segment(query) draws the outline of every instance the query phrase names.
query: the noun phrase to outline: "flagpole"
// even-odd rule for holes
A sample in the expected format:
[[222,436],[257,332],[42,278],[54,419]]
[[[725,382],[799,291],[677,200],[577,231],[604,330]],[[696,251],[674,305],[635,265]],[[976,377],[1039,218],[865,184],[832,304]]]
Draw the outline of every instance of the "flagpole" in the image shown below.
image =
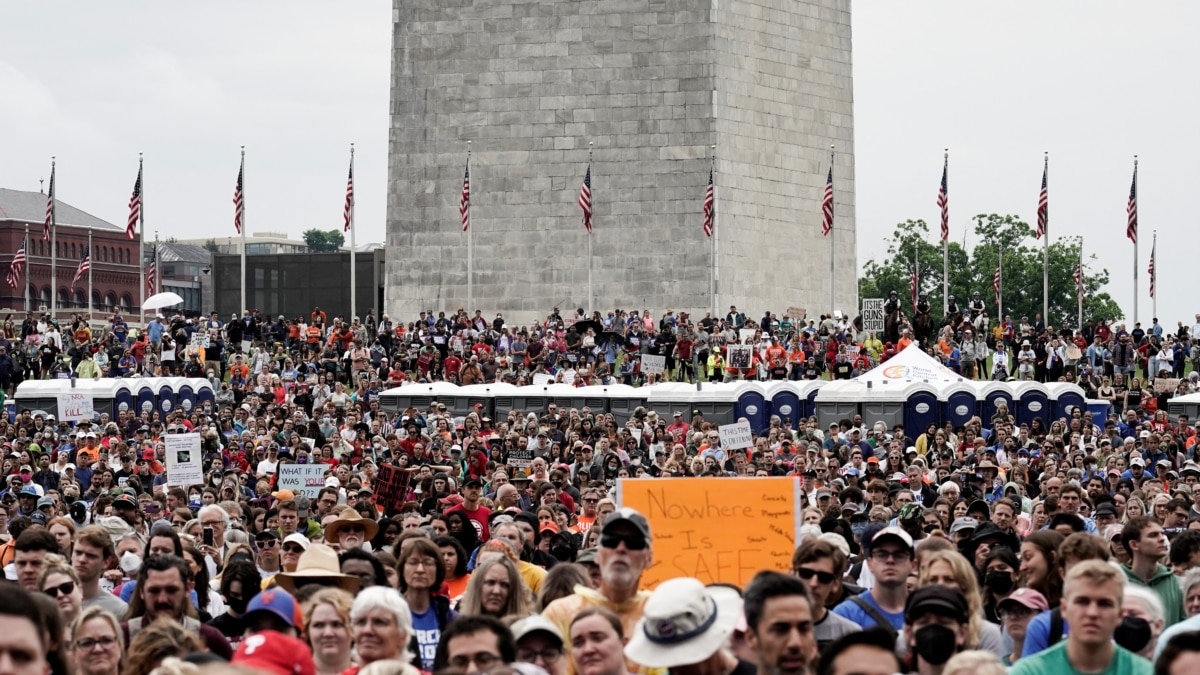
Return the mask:
[[[1138,302],[1139,298],[1138,291],[1138,279],[1139,275],[1138,264],[1138,241],[1135,233],[1134,239],[1133,256],[1133,314],[1132,323],[1138,322]],[[1138,167],[1138,156],[1134,155],[1134,166],[1133,189],[1136,196],[1137,171]]]
[[[241,251],[240,255],[241,287],[240,298],[242,311],[248,311],[247,298],[247,270],[246,247],[247,220],[245,215],[246,193],[244,173],[244,166],[245,148],[241,145],[241,158],[240,173],[242,178],[241,195],[242,201],[241,212]],[[159,288],[158,279],[162,276],[157,266],[157,230],[154,255],[156,263],[155,270],[155,289]]]
[[[138,257],[139,265],[139,321],[143,328],[146,326],[144,304],[146,300],[146,270],[144,262],[145,222],[144,212],[145,208],[145,186],[143,170],[143,154],[139,153],[139,223],[138,247],[139,253]],[[89,302],[91,302],[91,296],[89,290]]]
[[1158,318],[1157,307],[1157,297],[1159,290],[1157,283],[1157,276],[1158,266],[1156,258],[1156,243],[1157,233],[1155,229],[1153,233],[1152,244],[1152,249],[1151,260],[1153,264],[1150,282],[1150,286],[1155,291],[1151,294],[1152,306],[1152,319]]
[[[942,237],[943,259],[943,315],[948,314],[948,298],[949,294],[948,287],[948,232]],[[944,177],[948,172],[948,147],[944,152]],[[946,176],[947,180],[945,200],[948,199],[948,176]]]
[[[832,218],[830,221],[830,303],[829,310],[831,317],[835,309],[835,235],[835,224]],[[835,155],[835,144],[830,144],[830,171],[832,176]]]
[[[59,206],[54,202],[58,201],[58,196],[54,195],[54,181],[55,161],[54,157],[50,157],[50,302],[50,318],[58,319],[59,290]],[[30,255],[27,250],[24,255]]]
[[997,297],[998,315],[998,324],[1003,325],[1003,312],[1002,289],[1003,285],[1002,256],[1002,247],[998,246],[997,251],[998,261],[997,268],[999,272],[1000,282],[996,292]]
[[29,224],[25,225],[25,236],[24,243],[26,258],[24,273],[23,275],[24,279],[23,284],[24,286],[23,295],[25,303],[25,311],[27,315],[31,312],[31,299],[29,289],[29,278],[31,263],[32,261],[30,247],[28,246],[29,238]]
[[717,250],[716,245],[717,237],[716,222],[717,212],[715,170],[715,143],[711,146],[710,165],[710,175],[713,181],[712,228],[710,247],[710,267],[709,271],[710,283],[710,301],[714,317],[718,315],[718,307],[716,286],[717,282]]
[[[351,194],[350,199],[350,221],[349,225],[350,233],[350,306],[350,321],[357,315],[357,301],[356,250],[356,238],[354,216],[355,195]],[[355,148],[353,143],[350,144],[350,174],[352,177],[353,172]]]
[[1077,287],[1077,329],[1082,332],[1083,316],[1083,271],[1082,267],[1083,259],[1083,237],[1080,237],[1079,258],[1078,262],[1079,278],[1079,283]]
[[[468,316],[474,316],[471,313],[475,308],[473,297],[473,229],[471,226],[471,213],[469,209],[466,214],[467,220],[466,226],[467,234],[467,306]],[[466,166],[466,175],[469,176],[470,163],[471,159],[471,150],[472,140],[467,140],[468,154]]]
[[88,229],[88,248],[85,254],[89,257],[88,274],[87,303],[88,313],[88,322],[92,319],[93,306],[92,302],[93,280],[92,275],[95,259],[91,257],[93,244],[92,237],[92,228]]
[[[1047,198],[1046,215],[1046,225],[1043,240],[1043,306],[1042,319],[1045,325],[1050,325],[1050,318],[1048,312],[1049,283],[1048,278],[1048,255],[1049,233],[1049,213],[1048,200]],[[1044,172],[1047,178],[1047,193],[1048,191],[1048,153],[1046,151],[1044,161]]]
[[[154,288],[153,287],[154,294],[161,292],[161,284],[162,272],[159,263],[159,240],[158,231],[155,229],[155,240],[153,252],[153,262],[155,273],[153,278]],[[243,264],[244,262],[244,253],[243,255]],[[244,224],[243,231],[244,233]]]
[[[588,244],[588,285],[589,315],[594,311],[593,274],[593,234],[594,226],[588,230],[587,238]],[[592,148],[595,142],[589,141],[589,155],[588,170],[590,171],[592,164]]]

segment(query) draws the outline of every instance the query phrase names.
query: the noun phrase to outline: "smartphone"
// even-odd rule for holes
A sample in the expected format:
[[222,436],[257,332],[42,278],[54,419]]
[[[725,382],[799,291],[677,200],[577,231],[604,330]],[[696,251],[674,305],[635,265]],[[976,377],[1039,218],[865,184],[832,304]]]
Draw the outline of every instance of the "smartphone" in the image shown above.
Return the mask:
[[202,533],[202,540],[204,545],[210,547],[214,545],[214,540],[213,529],[210,527],[204,527]]

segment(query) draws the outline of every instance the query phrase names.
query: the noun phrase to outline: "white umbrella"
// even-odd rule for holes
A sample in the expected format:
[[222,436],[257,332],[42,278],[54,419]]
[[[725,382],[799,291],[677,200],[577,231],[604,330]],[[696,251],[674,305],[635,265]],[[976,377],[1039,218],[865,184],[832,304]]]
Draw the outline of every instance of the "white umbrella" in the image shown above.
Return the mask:
[[162,292],[149,297],[145,301],[142,308],[146,310],[154,310],[184,303],[183,298],[177,294],[172,292]]

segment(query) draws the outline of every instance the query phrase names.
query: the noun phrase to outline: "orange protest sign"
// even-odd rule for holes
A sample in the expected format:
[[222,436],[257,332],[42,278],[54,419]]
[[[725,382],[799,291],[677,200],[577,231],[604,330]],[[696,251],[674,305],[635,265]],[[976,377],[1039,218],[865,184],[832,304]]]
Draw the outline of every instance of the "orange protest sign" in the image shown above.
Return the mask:
[[724,582],[743,587],[761,569],[789,572],[801,521],[799,479],[791,477],[754,478],[621,479],[618,483],[618,500],[621,505],[635,508],[647,517],[652,531],[653,563],[642,575],[642,588],[653,588],[663,581],[675,577],[696,577],[705,583]]

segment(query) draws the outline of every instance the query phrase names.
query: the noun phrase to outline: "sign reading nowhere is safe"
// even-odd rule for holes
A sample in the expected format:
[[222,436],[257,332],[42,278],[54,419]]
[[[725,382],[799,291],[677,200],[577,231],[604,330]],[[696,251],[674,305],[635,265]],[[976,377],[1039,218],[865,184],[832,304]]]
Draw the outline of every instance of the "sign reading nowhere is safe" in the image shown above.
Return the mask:
[[880,298],[862,299],[862,307],[863,329],[866,331],[872,331],[876,333],[881,333],[885,330],[884,299]]
[[617,500],[622,507],[632,507],[647,517],[651,527],[654,563],[642,573],[642,588],[653,588],[664,580],[682,576],[696,577],[706,584],[718,582],[735,584],[743,588],[760,569],[789,572],[800,526],[800,480],[794,477],[771,477],[767,478],[740,478],[618,479]]

